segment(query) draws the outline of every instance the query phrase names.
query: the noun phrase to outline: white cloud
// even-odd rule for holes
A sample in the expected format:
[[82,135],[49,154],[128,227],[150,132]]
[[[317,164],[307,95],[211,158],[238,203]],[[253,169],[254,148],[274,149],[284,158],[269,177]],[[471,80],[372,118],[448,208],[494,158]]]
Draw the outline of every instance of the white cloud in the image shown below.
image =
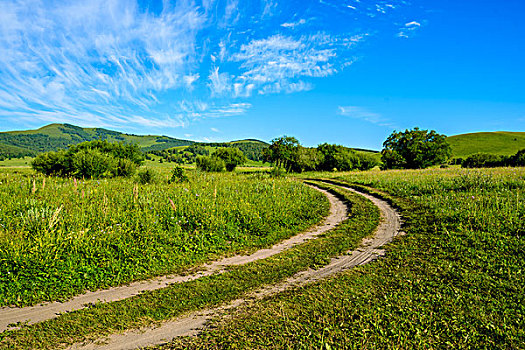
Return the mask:
[[306,23],[306,21],[305,19],[301,19],[296,22],[288,22],[281,24],[282,27],[294,29],[296,27],[302,25]]
[[[132,126],[139,130],[145,127],[160,128],[185,125],[193,119],[200,118],[242,115],[252,107],[248,102],[234,103],[254,96],[273,93],[294,93],[313,89],[316,79],[337,74],[356,60],[354,50],[373,30],[369,17],[361,32],[349,29],[334,31],[323,21],[334,13],[350,15],[349,19],[365,17],[371,13],[380,16],[400,5],[401,0],[367,2],[357,1],[322,0],[295,9],[291,18],[288,4],[281,0],[262,0],[256,3],[236,0],[162,1],[162,10],[144,10],[137,0],[74,0],[63,2],[39,0],[1,0],[0,8],[0,119],[64,122],[111,127]],[[402,37],[423,26],[418,22],[398,21]]]
[[200,75],[198,74],[189,74],[191,75],[186,75],[183,77],[185,85],[188,90],[192,90],[193,88],[193,83],[197,81],[200,77]]
[[209,129],[212,131],[218,133],[220,132],[219,129],[213,127]]
[[372,112],[365,108],[357,106],[338,106],[338,114],[340,115],[347,116],[353,118],[362,120],[381,126],[391,127],[392,125],[388,120],[378,113]]
[[350,41],[354,44],[363,38],[353,37],[353,39],[345,38],[336,38],[324,33],[316,33],[316,34],[295,38],[278,34],[262,39],[253,40],[241,46],[240,51],[233,55],[231,60],[239,63],[242,71],[241,75],[237,78],[235,91],[239,96],[243,86],[249,86],[253,89],[258,89],[259,94],[301,91],[312,89],[313,84],[304,82],[301,78],[325,77],[335,74],[337,70],[333,62],[338,58],[337,51],[342,48],[348,49]]
[[398,33],[397,34],[398,37],[405,38],[409,38],[413,36],[416,32],[422,25],[420,22],[414,21],[410,21],[412,22],[406,22],[404,26],[400,28]]
[[214,67],[210,73],[209,77],[209,81],[208,85],[213,96],[222,96],[231,91],[232,89],[231,76],[227,73],[219,73],[219,67]]
[[420,27],[421,25],[421,24],[415,21],[411,21],[413,22],[406,23],[405,26],[406,27],[417,27],[415,26]]
[[[14,110],[21,116],[34,115],[35,120],[73,121],[85,123],[113,124],[107,126],[116,126],[129,123],[146,126],[167,126],[181,123],[155,111],[154,107],[159,103],[156,94],[193,83],[193,79],[181,78],[195,58],[196,31],[205,24],[197,7],[187,4],[178,4],[168,11],[157,16],[139,11],[135,2],[123,0],[69,2],[61,6],[42,1],[35,1],[27,5],[24,1],[6,0],[0,6],[0,73],[3,89],[11,98],[2,100],[0,114],[12,119]],[[97,112],[101,105],[105,106],[102,113]],[[136,117],[138,113],[148,117]]]

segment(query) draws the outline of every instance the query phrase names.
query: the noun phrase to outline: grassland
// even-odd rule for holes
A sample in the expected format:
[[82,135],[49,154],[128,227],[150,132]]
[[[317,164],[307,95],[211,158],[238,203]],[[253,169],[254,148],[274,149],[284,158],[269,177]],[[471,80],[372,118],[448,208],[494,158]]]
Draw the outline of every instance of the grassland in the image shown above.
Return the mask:
[[463,158],[476,153],[486,153],[509,156],[514,154],[518,151],[525,148],[525,132],[505,132],[483,132],[463,134],[447,137],[447,140],[451,146],[453,157],[463,157]]
[[326,264],[329,258],[342,253],[356,246],[362,237],[369,235],[375,228],[379,220],[377,208],[364,198],[341,190],[337,190],[340,196],[346,199],[350,206],[350,216],[341,225],[315,240],[311,240],[271,257],[244,265],[232,267],[225,273],[204,277],[190,282],[175,284],[166,288],[142,294],[122,301],[96,304],[89,308],[62,315],[57,318],[17,330],[0,334],[0,348],[13,349],[53,349],[64,348],[70,344],[125,330],[153,324],[179,316],[183,313],[217,305],[242,296],[251,291],[264,285],[276,283],[301,271]]
[[59,300],[79,293],[84,290],[112,286],[157,275],[179,272],[216,257],[268,246],[317,222],[327,211],[327,199],[316,191],[288,179],[272,179],[263,174],[244,175],[236,174],[212,175],[190,171],[190,182],[168,185],[165,179],[156,184],[138,185],[130,179],[92,180],[64,179],[35,176],[30,169],[0,169],[0,305],[28,305],[47,300]]
[[276,348],[313,349],[457,348],[476,349],[525,349],[525,253],[524,246],[525,224],[525,168],[501,168],[471,171],[452,169],[370,172],[339,174],[317,174],[318,177],[328,177],[369,191],[385,198],[395,204],[403,215],[407,236],[391,244],[386,258],[371,264],[357,268],[325,281],[268,298],[247,309],[215,323],[214,327],[196,339],[183,339],[163,349]]

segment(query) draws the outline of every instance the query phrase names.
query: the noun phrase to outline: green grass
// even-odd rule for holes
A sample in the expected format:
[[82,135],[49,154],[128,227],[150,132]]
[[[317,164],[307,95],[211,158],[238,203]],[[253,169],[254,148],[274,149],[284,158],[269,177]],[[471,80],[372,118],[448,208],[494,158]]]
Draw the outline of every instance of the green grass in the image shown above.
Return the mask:
[[137,185],[131,179],[81,180],[34,176],[30,170],[18,171],[0,168],[0,299],[0,305],[29,305],[43,301],[64,299],[84,291],[117,285],[153,276],[179,272],[214,258],[267,246],[292,235],[319,221],[327,212],[328,204],[326,198],[317,191],[288,179],[272,179],[266,174],[210,174],[189,171],[190,182],[168,185],[164,177],[169,169],[164,167],[159,184]]
[[98,303],[89,308],[62,315],[55,319],[30,326],[24,326],[21,330],[6,332],[0,335],[0,349],[53,349],[62,348],[70,344],[125,330],[149,325],[178,316],[186,312],[214,306],[243,296],[248,292],[267,284],[274,284],[300,271],[325,265],[332,256],[338,255],[356,246],[362,237],[369,235],[375,228],[379,220],[377,208],[366,199],[347,192],[339,190],[340,195],[349,200],[351,217],[334,229],[317,239],[308,241],[272,257],[232,268],[223,274],[204,277],[190,282],[175,284],[167,288],[145,293],[122,301],[104,304]]
[[518,151],[525,148],[525,132],[481,132],[477,133],[473,133],[458,135],[447,137],[447,140],[451,146],[453,157],[463,157],[463,158],[476,153],[487,153],[501,155],[513,155]]
[[434,348],[462,349],[525,349],[525,343],[525,249],[525,168],[507,169],[473,171],[442,169],[432,170],[369,172],[342,174],[317,174],[321,176],[330,176],[380,195],[395,204],[401,210],[407,235],[390,245],[386,258],[349,271],[331,279],[263,300],[247,310],[220,321],[198,338],[179,340],[164,348],[175,349],[253,349],[282,348],[305,349],[426,349]]
[[0,167],[24,167],[29,168],[32,160],[35,158],[31,157],[25,157],[23,158],[19,158],[7,159],[3,161],[0,161]]

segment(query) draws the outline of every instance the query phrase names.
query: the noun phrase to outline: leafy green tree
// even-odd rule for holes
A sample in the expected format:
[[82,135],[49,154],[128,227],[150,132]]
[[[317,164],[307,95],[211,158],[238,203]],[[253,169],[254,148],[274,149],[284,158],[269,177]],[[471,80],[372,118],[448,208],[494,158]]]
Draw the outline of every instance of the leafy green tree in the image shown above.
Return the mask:
[[298,159],[300,146],[299,142],[296,138],[287,136],[282,136],[271,141],[271,145],[263,150],[263,157],[264,161],[269,162],[274,164],[278,167],[284,167],[287,171],[291,171],[296,164]]
[[435,131],[421,130],[417,127],[412,130],[406,130],[403,132],[398,132],[394,131],[386,140],[383,144],[382,159],[384,169],[419,169],[446,162],[450,157],[451,153],[451,149],[444,135],[439,134]]
[[339,145],[324,143],[325,144],[320,144],[317,148],[319,152],[323,155],[323,161],[319,167],[320,170],[331,171],[335,170],[346,171],[360,168],[361,160],[356,151],[346,147]]
[[215,151],[212,155],[212,157],[216,157],[223,160],[227,171],[233,171],[237,166],[242,164],[246,162],[246,158],[241,150],[237,148],[230,147],[228,148],[220,148]]
[[308,148],[300,146],[298,150],[298,157],[297,162],[295,167],[294,165],[294,171],[300,171],[298,172],[307,171],[313,171],[318,170],[321,163],[323,162],[324,158],[323,154],[315,148]]

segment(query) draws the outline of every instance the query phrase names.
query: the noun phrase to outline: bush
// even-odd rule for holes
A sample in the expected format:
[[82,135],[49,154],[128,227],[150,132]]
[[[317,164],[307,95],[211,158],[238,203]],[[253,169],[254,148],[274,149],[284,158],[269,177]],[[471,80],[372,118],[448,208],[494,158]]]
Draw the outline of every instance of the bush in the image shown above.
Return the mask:
[[117,164],[116,170],[114,173],[115,176],[129,177],[133,175],[135,173],[137,166],[137,164],[128,159],[118,159]]
[[359,170],[368,170],[373,168],[379,165],[380,163],[378,159],[371,154],[365,153],[357,153],[357,157],[359,161],[359,162],[358,166]]
[[521,149],[523,150],[520,150],[514,155],[510,157],[509,161],[510,165],[515,166],[525,166],[525,149]]
[[169,178],[168,183],[179,183],[186,182],[188,181],[188,177],[185,175],[183,167],[177,166],[172,170],[172,173],[170,179]]
[[237,166],[242,164],[246,162],[246,158],[241,150],[237,148],[218,148],[212,155],[212,157],[220,158],[224,161],[225,167],[227,171],[233,171]]
[[275,178],[284,176],[285,172],[286,172],[285,169],[282,168],[277,166],[275,166],[271,169],[270,173],[270,176]]
[[198,156],[196,159],[196,164],[197,168],[203,171],[210,172],[220,172],[224,171],[225,167],[225,163],[222,159],[212,156]]
[[148,168],[143,168],[145,169],[141,169],[137,172],[136,181],[140,184],[150,184],[158,182],[160,178],[160,174],[156,171],[152,169]]
[[137,145],[120,143],[110,143],[106,141],[95,140],[70,146],[68,150],[53,151],[41,154],[36,157],[31,164],[34,170],[46,175],[67,176],[72,176],[94,178],[104,177],[123,176],[129,177],[134,173],[136,169],[143,161],[143,155]]
[[464,160],[463,158],[459,157],[453,157],[449,162],[450,165],[462,165],[462,164]]
[[66,176],[71,173],[73,168],[71,163],[72,159],[66,155],[66,151],[62,150],[54,152],[55,151],[40,154],[33,160],[31,164],[34,170],[41,173],[47,175]]
[[464,168],[482,168],[503,166],[506,165],[506,157],[501,156],[492,154],[482,153],[478,153],[468,157],[463,161],[462,166]]
[[104,154],[97,150],[89,149],[83,149],[73,155],[72,159],[73,173],[74,177],[96,178],[105,177],[110,177],[117,168],[117,160],[113,157],[107,154]]

